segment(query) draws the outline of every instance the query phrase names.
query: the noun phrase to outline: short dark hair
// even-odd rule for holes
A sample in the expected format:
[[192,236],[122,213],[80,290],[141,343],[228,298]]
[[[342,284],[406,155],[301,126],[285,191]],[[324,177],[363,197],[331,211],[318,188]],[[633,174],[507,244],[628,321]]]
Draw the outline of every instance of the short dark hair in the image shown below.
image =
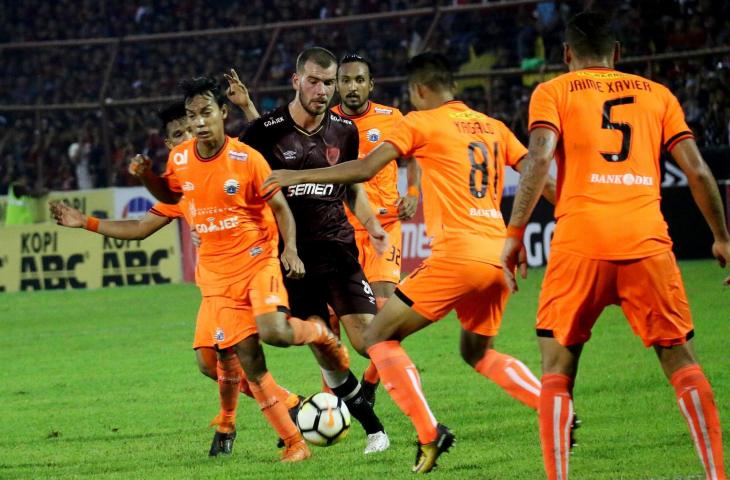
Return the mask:
[[210,75],[204,75],[190,79],[182,80],[179,85],[184,95],[184,102],[186,103],[194,97],[194,96],[210,94],[215,100],[219,107],[223,106],[225,102],[225,96],[222,91],[219,83],[215,78]]
[[167,124],[173,121],[181,119],[186,117],[186,113],[184,101],[181,100],[170,104],[161,110],[157,111],[157,116],[161,123],[162,131],[166,133]]
[[296,69],[297,73],[302,73],[305,64],[309,61],[311,61],[323,68],[327,68],[337,63],[336,58],[332,52],[322,47],[314,46],[316,47],[310,47],[302,51],[298,56],[296,62]]
[[605,14],[594,11],[584,11],[572,17],[568,22],[565,33],[565,40],[578,57],[602,57],[611,55],[613,53],[616,37],[610,26],[609,18]]
[[366,65],[368,70],[368,73],[372,80],[373,74],[373,69],[371,63],[363,57],[355,53],[351,53],[343,56],[339,62],[338,69],[338,73],[340,67],[345,64],[352,63],[362,63]]
[[422,84],[433,90],[441,90],[453,88],[454,84],[453,76],[450,64],[446,56],[440,53],[434,52],[425,52],[411,58],[406,65],[407,78],[410,83],[417,83]]

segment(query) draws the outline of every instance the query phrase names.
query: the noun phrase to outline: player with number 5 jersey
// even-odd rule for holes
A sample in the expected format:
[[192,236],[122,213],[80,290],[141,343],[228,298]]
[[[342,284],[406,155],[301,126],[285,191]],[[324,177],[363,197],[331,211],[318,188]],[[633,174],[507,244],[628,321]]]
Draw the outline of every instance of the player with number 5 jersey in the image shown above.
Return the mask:
[[543,374],[539,413],[544,466],[549,480],[568,480],[569,448],[568,428],[573,418],[573,388],[583,345],[590,339],[592,328],[605,307],[619,304],[634,332],[647,347],[654,347],[667,379],[673,385],[680,410],[688,425],[708,479],[726,479],[723,464],[722,430],[711,387],[696,358],[692,344],[693,324],[682,279],[671,249],[672,245],[660,207],[660,151],[666,149],[685,173],[694,198],[714,236],[712,252],[722,267],[730,260],[730,238],[716,181],[699,153],[679,103],[667,88],[644,78],[614,70],[620,48],[611,27],[610,17],[590,11],[578,14],[567,24],[564,57],[571,71],[536,87],[530,103],[530,149],[515,199],[502,259],[506,279],[512,288],[517,287],[512,270],[523,242],[524,230],[554,156],[558,164],[556,223],[551,252],[541,290],[536,329],[542,356]]
[[453,97],[454,83],[448,62],[442,54],[425,53],[410,59],[407,69],[411,101],[418,110],[407,115],[384,137],[384,142],[362,160],[324,169],[301,171],[274,171],[265,184],[283,186],[311,182],[359,182],[371,178],[396,157],[414,158],[422,169],[424,210],[427,232],[432,238],[432,255],[398,285],[395,292],[367,329],[365,336],[368,352],[392,398],[411,419],[417,431],[419,445],[413,472],[426,473],[435,466],[436,459],[452,445],[454,436],[449,429],[437,422],[425,400],[417,370],[399,342],[455,310],[461,323],[461,352],[463,359],[479,373],[495,382],[509,394],[532,409],[537,408],[540,391],[540,383],[523,363],[492,348],[509,292],[499,265],[499,257],[506,234],[500,207],[505,167],[520,170],[520,161],[528,152],[503,123],[471,109]]

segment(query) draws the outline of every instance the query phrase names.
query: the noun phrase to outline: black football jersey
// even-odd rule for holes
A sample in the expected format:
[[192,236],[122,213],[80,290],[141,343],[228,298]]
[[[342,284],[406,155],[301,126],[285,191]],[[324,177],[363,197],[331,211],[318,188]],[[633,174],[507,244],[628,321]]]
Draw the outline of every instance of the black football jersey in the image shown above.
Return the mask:
[[[281,169],[296,170],[322,168],[357,159],[359,146],[358,129],[353,122],[328,110],[318,129],[311,132],[302,129],[294,122],[286,105],[261,116],[249,125],[240,139],[260,152],[268,162],[272,170]],[[344,204],[347,186],[339,184],[319,184],[309,183],[286,187],[282,191],[286,197],[296,222],[297,232],[297,243],[300,247],[312,242],[335,241],[346,243],[354,242],[354,231],[346,217]]]

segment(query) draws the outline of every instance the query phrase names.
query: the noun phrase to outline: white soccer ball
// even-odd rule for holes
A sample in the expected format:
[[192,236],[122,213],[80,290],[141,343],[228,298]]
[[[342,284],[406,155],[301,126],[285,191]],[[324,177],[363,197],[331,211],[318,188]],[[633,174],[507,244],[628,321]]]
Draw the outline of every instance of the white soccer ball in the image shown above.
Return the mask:
[[297,425],[303,436],[310,443],[317,446],[330,446],[344,439],[349,431],[351,420],[349,411],[345,403],[337,397],[328,393],[321,392],[311,396],[304,400],[297,415]]

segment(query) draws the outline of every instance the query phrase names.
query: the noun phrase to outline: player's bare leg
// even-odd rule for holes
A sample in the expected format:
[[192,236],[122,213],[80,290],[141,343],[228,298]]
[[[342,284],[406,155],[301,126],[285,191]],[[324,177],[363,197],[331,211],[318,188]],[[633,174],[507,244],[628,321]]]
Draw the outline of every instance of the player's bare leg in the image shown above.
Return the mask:
[[544,464],[548,479],[552,480],[560,478],[564,480],[568,479],[568,465],[574,416],[572,393],[579,360],[583,345],[579,344],[568,347],[563,346],[553,338],[540,337],[538,341],[542,359],[542,370],[540,402],[538,410],[541,442]]
[[[365,398],[371,405],[375,405],[376,392],[380,381],[380,377],[374,364],[371,360],[369,364],[364,372],[361,380],[361,384]],[[393,294],[397,285],[393,282],[381,281],[370,283],[375,297],[378,311],[380,311],[388,300]]]
[[251,335],[237,344],[233,347],[247,376],[253,394],[267,420],[284,442],[286,447],[282,455],[282,462],[294,462],[304,460],[311,455],[301,435],[289,415],[287,407],[280,399],[279,387],[267,369],[263,349],[259,341],[259,335]]
[[514,398],[535,411],[538,407],[540,392],[540,382],[525,364],[515,358],[497,351],[493,349],[494,337],[482,335],[461,329],[460,350],[463,360],[475,369],[478,373],[494,382]]
[[346,348],[340,344],[339,340],[326,325],[325,321],[318,318],[317,321],[306,321],[293,317],[288,317],[282,312],[272,312],[256,316],[257,327],[261,340],[270,345],[281,347],[287,347],[293,345],[311,345],[316,346],[318,350],[328,355],[331,360],[335,364],[334,368],[338,370],[349,370],[349,355]]
[[389,394],[403,412],[410,418],[418,433],[418,451],[413,471],[417,473],[426,473],[436,466],[436,461],[441,454],[449,449],[454,442],[454,435],[444,426],[437,422],[425,399],[417,369],[400,344],[403,339],[431,324],[430,320],[415,312],[398,297],[393,295],[365,331],[365,342],[368,347],[368,352],[378,371]]
[[724,467],[722,436],[722,431],[719,419],[719,413],[715,403],[713,391],[697,360],[691,340],[683,344],[669,347],[655,346],[658,357],[665,374],[674,388],[680,410],[689,427],[692,438],[708,479],[727,479]]
[[197,364],[201,373],[210,378],[217,381],[216,365],[218,361],[218,356],[214,348],[201,347],[195,350]]

